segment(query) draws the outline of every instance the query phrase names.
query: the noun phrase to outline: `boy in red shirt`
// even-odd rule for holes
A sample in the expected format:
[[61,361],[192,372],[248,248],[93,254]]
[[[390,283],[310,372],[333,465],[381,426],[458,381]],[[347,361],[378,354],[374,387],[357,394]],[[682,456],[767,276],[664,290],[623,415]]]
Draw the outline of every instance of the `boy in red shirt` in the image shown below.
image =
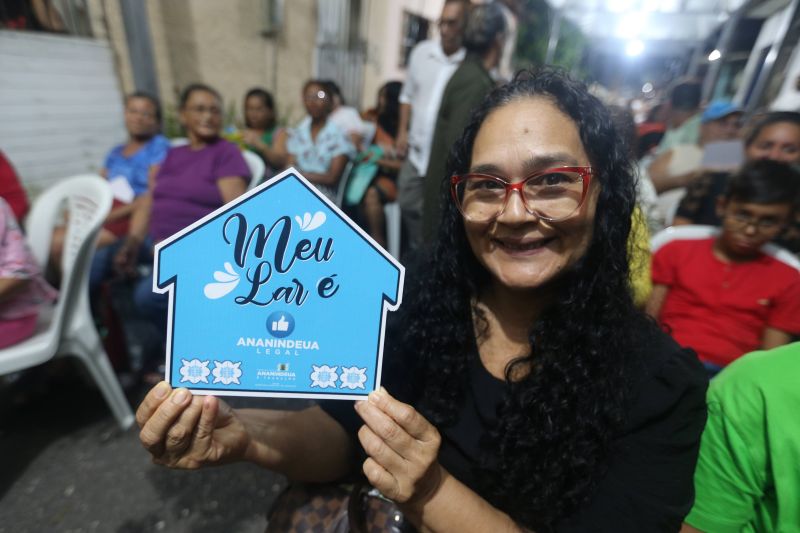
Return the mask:
[[800,185],[800,174],[785,164],[764,160],[748,163],[730,180],[726,194],[719,201],[717,209],[723,225],[718,236],[701,239],[680,239],[671,241],[654,252],[652,260],[653,289],[646,309],[681,345],[693,348],[712,375],[744,353],[760,349],[769,349],[788,343],[793,335],[800,333],[800,273],[795,267],[777,259],[763,246],[778,235],[793,214]]

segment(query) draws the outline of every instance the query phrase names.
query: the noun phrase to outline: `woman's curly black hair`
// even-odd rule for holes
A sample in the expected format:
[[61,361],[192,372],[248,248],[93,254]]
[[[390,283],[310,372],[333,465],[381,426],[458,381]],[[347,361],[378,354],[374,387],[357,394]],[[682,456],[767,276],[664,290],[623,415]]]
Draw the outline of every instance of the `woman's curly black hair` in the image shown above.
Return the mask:
[[[468,125],[450,152],[447,176],[469,171],[473,144],[486,116],[506,104],[528,98],[546,98],[576,123],[599,189],[592,239],[585,256],[559,278],[556,299],[530,328],[531,354],[513,361],[506,369],[507,393],[498,413],[498,424],[490,430],[481,448],[492,451],[476,474],[482,485],[479,492],[526,527],[547,532],[586,501],[608,463],[611,440],[623,423],[630,365],[635,364],[635,336],[653,326],[634,306],[630,290],[627,243],[635,201],[634,173],[625,142],[618,136],[607,108],[580,84],[552,68],[518,74],[513,81],[492,91],[473,113]],[[404,345],[416,347],[420,376],[431,376],[418,385],[421,395],[420,411],[440,428],[453,423],[464,395],[469,356],[475,352],[474,304],[490,275],[476,259],[467,242],[462,217],[443,189],[443,218],[435,244],[424,263],[424,275],[413,281],[415,298],[404,307]],[[522,379],[512,380],[520,368],[532,368]]]

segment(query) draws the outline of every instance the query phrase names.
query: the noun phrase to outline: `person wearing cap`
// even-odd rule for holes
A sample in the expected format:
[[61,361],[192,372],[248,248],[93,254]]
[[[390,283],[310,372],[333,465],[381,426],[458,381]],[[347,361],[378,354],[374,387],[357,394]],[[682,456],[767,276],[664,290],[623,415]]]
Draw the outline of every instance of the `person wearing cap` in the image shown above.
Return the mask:
[[738,138],[741,124],[741,120],[743,112],[741,108],[731,102],[718,100],[710,103],[701,116],[701,135],[703,127],[713,127],[717,132],[716,137],[723,139],[733,139]]
[[703,147],[711,142],[727,141],[737,139],[739,135],[742,111],[738,106],[726,101],[717,101],[710,103],[701,116],[700,136],[697,144],[680,144],[656,157],[649,167],[649,174],[658,194],[674,189],[685,187],[706,170],[701,167],[704,152]]
[[700,117],[701,124],[698,142],[678,144],[657,156],[647,168],[647,173],[658,195],[656,215],[659,224],[670,225],[674,211],[686,191],[687,186],[706,173],[721,170],[702,168],[706,145],[723,141],[730,141],[738,138],[742,110],[732,103],[724,101],[714,101],[707,107]]

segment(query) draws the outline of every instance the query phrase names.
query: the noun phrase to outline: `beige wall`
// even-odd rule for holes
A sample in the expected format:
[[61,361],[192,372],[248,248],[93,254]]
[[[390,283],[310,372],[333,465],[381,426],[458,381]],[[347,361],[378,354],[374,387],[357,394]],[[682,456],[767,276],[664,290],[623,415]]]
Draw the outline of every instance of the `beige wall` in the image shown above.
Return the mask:
[[[154,67],[159,90],[159,96],[164,103],[174,104],[179,88],[175,81],[170,53],[170,43],[167,36],[172,34],[174,28],[167,29],[164,20],[162,5],[166,3],[159,0],[147,0],[147,11],[153,55]],[[192,51],[186,51],[187,55],[191,55]],[[173,2],[177,4],[180,0]]]
[[[262,32],[264,21],[264,0],[146,0],[159,95],[167,108],[175,106],[181,89],[191,82],[203,82],[215,87],[223,95],[226,111],[232,104],[240,120],[243,96],[248,89],[257,86],[263,87],[273,93],[281,118],[294,122],[302,116],[300,90],[305,80],[311,76],[316,30],[315,0],[293,0],[285,2],[283,30],[272,36],[264,36]],[[92,13],[100,13],[95,36],[109,39],[115,52],[122,88],[126,93],[134,88],[119,0],[90,0],[97,8]]]
[[[404,79],[405,70],[399,66],[401,41],[403,28],[403,12],[408,11],[434,21],[440,16],[444,0],[368,0],[365,4],[367,5],[365,31],[367,46],[367,60],[364,72],[364,84],[362,94],[362,108],[366,109],[375,105],[379,88],[387,81]],[[434,24],[430,35],[435,39],[437,31]]]
[[[243,94],[251,87],[262,86],[271,91],[275,97],[280,117],[294,124],[303,114],[300,93],[303,82],[312,75],[317,26],[316,0],[288,0],[284,2],[284,21],[282,30],[273,36],[262,36],[264,0],[146,0],[159,95],[167,108],[175,105],[181,88],[192,82],[208,83],[220,91],[228,107],[232,102],[240,119]],[[388,80],[403,80],[405,72],[399,65],[403,12],[407,10],[435,21],[439,16],[444,0],[364,0],[361,26],[367,49],[360,106],[364,109],[374,106],[378,89]],[[88,0],[96,37],[108,39],[112,46],[123,92],[134,88],[119,0]],[[431,37],[436,38],[437,29],[433,24]]]
[[133,91],[135,87],[126,38],[121,9],[118,0],[88,0],[87,4],[92,35],[97,39],[106,40],[110,43],[113,54],[113,60],[121,90],[125,93]]

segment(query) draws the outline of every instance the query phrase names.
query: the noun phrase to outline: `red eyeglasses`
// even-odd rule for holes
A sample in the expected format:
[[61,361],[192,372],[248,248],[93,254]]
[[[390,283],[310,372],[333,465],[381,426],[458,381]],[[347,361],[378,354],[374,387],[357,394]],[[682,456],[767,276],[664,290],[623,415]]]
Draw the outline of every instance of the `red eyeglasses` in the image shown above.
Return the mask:
[[547,169],[530,175],[518,182],[511,183],[506,179],[488,174],[472,173],[451,176],[451,193],[456,204],[465,219],[475,222],[486,222],[500,216],[504,210],[510,194],[515,190],[519,193],[527,212],[549,221],[557,221],[566,219],[578,211],[586,196],[593,173],[593,168],[587,167],[560,167]]

